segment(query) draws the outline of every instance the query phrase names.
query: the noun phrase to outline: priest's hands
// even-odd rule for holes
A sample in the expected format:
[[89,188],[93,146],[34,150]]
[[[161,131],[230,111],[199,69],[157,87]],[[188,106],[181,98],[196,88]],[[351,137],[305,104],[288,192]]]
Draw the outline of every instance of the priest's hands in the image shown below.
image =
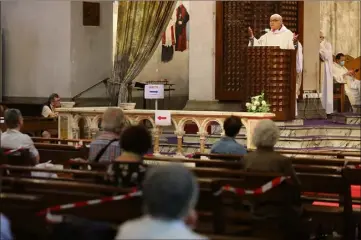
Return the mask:
[[293,42],[297,42],[298,41],[298,37],[299,35],[295,33],[293,35]]
[[248,28],[248,33],[250,38],[254,38],[253,30],[249,27]]
[[353,70],[349,70],[347,73],[348,76],[354,77],[355,75],[355,71]]

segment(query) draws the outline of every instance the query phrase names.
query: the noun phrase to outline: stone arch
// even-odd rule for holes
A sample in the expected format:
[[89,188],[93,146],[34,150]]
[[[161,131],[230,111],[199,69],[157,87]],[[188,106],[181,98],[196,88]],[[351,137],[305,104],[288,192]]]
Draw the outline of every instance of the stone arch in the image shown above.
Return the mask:
[[180,132],[184,131],[185,124],[188,122],[192,122],[196,124],[198,128],[198,132],[202,131],[201,125],[197,119],[193,118],[184,118],[179,121],[177,130]]
[[92,120],[91,124],[91,128],[99,128],[100,130],[100,126],[102,119],[102,115],[96,115]]
[[210,123],[215,122],[219,124],[221,127],[223,132],[223,121],[219,119],[214,119],[208,118],[203,121],[201,126],[204,131],[207,132],[207,128]]
[[89,128],[90,127],[92,126],[92,122],[90,118],[86,116],[76,115],[73,117],[72,126],[73,127],[77,127],[79,126],[79,122],[82,118],[84,120],[85,126]]
[[141,121],[146,120],[148,120],[151,124],[153,129],[154,128],[156,127],[155,122],[151,117],[139,117],[135,119],[134,120],[133,122],[137,124],[139,124]]

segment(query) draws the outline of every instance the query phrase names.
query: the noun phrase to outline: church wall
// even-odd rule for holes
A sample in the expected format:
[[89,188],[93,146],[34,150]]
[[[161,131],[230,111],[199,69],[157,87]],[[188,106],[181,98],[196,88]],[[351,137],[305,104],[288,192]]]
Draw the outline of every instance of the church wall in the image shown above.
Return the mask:
[[191,1],[190,6],[192,18],[191,25],[190,27],[192,30],[190,34],[190,54],[189,65],[190,69],[189,72],[189,100],[206,101],[210,101],[215,99],[215,24],[215,11],[216,1]]
[[52,92],[56,92],[65,97],[70,97],[70,12],[70,2],[66,1],[6,1],[2,2],[1,15],[2,25],[4,36],[4,58],[3,63],[5,96],[18,97],[43,97],[47,96]]
[[[71,4],[71,67],[71,94],[73,96],[106,78],[111,76],[112,65],[113,31],[113,1],[100,1],[100,26],[83,26],[82,1],[72,1]],[[106,90],[103,84],[93,90],[91,90],[80,97],[90,98],[95,97],[106,97]]]
[[[171,109],[182,109],[188,99],[189,77],[189,56],[191,49],[190,45],[192,44],[189,40],[187,48],[184,52],[178,51],[174,51],[173,58],[168,62],[162,62],[162,42],[161,42],[151,58],[144,68],[136,78],[135,81],[140,82],[154,81],[163,79],[167,79],[170,83],[174,84],[175,91],[172,91],[171,94],[172,99],[168,105]],[[188,24],[186,33],[189,34],[192,32],[192,28],[190,25],[193,21],[194,16],[190,12],[190,1],[178,1],[177,6],[182,3],[187,10],[190,16]],[[142,98],[141,92],[137,91],[133,91],[132,95],[138,106],[142,104],[141,98]],[[175,12],[174,14],[173,18],[175,18]],[[168,92],[164,94],[167,96]],[[189,38],[189,35],[186,37]],[[165,101],[169,102],[168,100]]]

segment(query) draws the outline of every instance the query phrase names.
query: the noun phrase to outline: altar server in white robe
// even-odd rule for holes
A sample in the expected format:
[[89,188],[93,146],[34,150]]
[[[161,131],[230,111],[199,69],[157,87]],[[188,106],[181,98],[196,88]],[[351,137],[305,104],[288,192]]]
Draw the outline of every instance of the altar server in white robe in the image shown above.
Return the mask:
[[326,114],[330,114],[333,113],[333,79],[332,72],[333,60],[333,56],[332,45],[325,38],[325,36],[321,30],[320,32],[320,48],[319,53],[321,61],[321,91],[322,95],[321,100],[322,105],[326,112]]
[[[355,70],[349,70],[345,67],[344,66],[345,62],[345,58],[344,54],[340,53],[336,55],[335,63],[334,61],[332,70],[333,74],[333,78],[336,82],[345,84],[345,92],[352,106],[357,105],[361,105],[360,80],[356,79],[355,78]],[[356,110],[353,107],[354,111]]]
[[[252,30],[249,26],[248,30],[250,39],[249,46],[278,46],[282,49],[297,49],[296,58],[296,70],[297,74],[296,85],[296,98],[297,98],[301,84],[302,79],[303,59],[302,47],[297,38],[299,36],[293,33],[283,25],[282,17],[278,14],[273,14],[270,18],[270,28],[272,29],[258,39],[255,38]],[[297,102],[296,104],[296,116],[297,114]]]

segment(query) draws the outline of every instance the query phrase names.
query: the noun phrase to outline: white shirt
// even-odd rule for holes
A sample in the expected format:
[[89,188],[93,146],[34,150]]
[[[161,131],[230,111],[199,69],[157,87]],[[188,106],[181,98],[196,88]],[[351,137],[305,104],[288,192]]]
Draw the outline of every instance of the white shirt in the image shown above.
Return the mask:
[[22,133],[15,129],[8,129],[7,131],[1,134],[1,146],[2,148],[15,149],[22,147],[22,148],[29,149],[31,156],[35,158],[39,155],[38,150],[35,148],[34,143],[31,138],[27,135]]
[[139,219],[128,221],[119,227],[117,235],[115,239],[117,240],[124,239],[184,239],[197,240],[195,239],[203,240],[207,240],[207,237],[199,235],[195,233],[190,229],[181,221],[166,221],[155,219],[149,216],[144,216]]
[[49,106],[45,105],[44,105],[42,109],[42,116],[45,117],[49,117],[53,112],[53,111]]

